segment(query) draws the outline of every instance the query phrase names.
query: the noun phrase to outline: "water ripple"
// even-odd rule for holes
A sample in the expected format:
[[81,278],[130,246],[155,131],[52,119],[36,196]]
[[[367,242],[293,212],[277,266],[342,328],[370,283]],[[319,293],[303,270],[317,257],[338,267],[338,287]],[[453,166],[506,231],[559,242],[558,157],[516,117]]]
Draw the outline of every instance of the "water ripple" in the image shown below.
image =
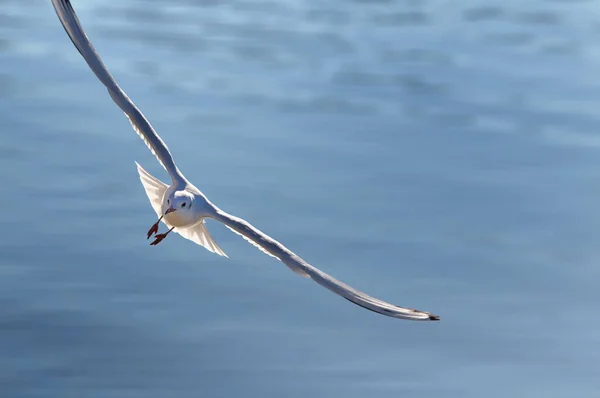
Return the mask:
[[559,25],[561,22],[561,17],[557,13],[550,11],[533,11],[517,14],[515,20],[523,24],[530,25],[534,24],[545,25]]
[[[583,0],[454,0],[282,0],[168,0],[71,0],[108,67],[160,132],[188,177],[223,208],[244,217],[340,279],[383,298],[440,312],[443,321],[438,326],[397,323],[343,303],[325,290],[300,279],[214,222],[208,226],[230,256],[230,260],[219,258],[176,236],[155,249],[149,247],[144,233],[155,218],[132,164],[137,159],[160,179],[168,178],[70,43],[47,0],[0,0],[0,176],[8,188],[0,198],[0,244],[1,372],[2,396],[161,397],[219,396],[362,397],[406,396],[480,398],[483,390],[499,396],[590,396],[598,391],[595,312],[598,305],[600,202],[597,105],[600,99],[597,3]],[[471,314],[494,314],[483,322]]]
[[505,11],[503,7],[497,6],[481,6],[467,9],[463,11],[462,16],[465,21],[470,22],[492,21],[496,21],[502,19],[505,15]]
[[385,13],[376,15],[372,18],[374,23],[381,26],[424,26],[428,24],[430,20],[429,14],[425,12],[417,11],[409,11],[407,12],[403,12]]

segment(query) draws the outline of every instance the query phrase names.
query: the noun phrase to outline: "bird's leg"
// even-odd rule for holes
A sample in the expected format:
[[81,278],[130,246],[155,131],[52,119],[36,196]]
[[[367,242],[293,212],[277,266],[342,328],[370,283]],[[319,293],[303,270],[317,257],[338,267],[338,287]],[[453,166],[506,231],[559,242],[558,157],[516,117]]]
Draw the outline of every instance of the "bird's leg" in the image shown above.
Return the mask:
[[156,223],[152,225],[147,234],[147,238],[148,240],[151,236],[153,234],[158,232],[159,224],[163,217],[164,216],[161,216]]
[[149,245],[156,245],[162,241],[174,228],[175,227],[171,227],[166,233],[158,234],[155,235],[155,240]]

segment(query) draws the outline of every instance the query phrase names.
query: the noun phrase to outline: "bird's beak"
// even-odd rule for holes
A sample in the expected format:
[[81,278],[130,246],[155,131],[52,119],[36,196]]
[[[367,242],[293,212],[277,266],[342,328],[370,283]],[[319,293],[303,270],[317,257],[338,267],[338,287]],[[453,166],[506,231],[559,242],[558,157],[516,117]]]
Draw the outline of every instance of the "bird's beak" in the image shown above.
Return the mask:
[[164,214],[166,215],[175,211],[176,211],[176,209],[172,207],[171,207],[167,209]]

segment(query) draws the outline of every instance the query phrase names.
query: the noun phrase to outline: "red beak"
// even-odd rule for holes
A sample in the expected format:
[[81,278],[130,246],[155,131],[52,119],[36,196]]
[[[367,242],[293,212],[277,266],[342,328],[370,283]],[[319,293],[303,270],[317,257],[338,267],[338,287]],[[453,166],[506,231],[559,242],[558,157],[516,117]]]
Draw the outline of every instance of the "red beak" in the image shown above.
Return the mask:
[[176,209],[172,207],[171,207],[167,209],[164,214],[166,215],[175,211],[176,211]]

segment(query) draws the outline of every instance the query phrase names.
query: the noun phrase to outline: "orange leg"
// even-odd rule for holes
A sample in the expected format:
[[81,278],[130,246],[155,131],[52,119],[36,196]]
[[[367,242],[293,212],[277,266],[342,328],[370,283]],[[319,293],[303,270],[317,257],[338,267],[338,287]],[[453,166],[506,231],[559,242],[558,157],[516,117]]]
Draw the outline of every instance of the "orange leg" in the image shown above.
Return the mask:
[[153,234],[158,232],[159,224],[162,219],[162,216],[161,216],[156,223],[152,225],[147,234],[147,238],[148,240],[151,236]]
[[174,228],[173,226],[172,228],[167,231],[166,233],[158,234],[155,235],[155,240],[149,245],[156,245],[162,241]]

